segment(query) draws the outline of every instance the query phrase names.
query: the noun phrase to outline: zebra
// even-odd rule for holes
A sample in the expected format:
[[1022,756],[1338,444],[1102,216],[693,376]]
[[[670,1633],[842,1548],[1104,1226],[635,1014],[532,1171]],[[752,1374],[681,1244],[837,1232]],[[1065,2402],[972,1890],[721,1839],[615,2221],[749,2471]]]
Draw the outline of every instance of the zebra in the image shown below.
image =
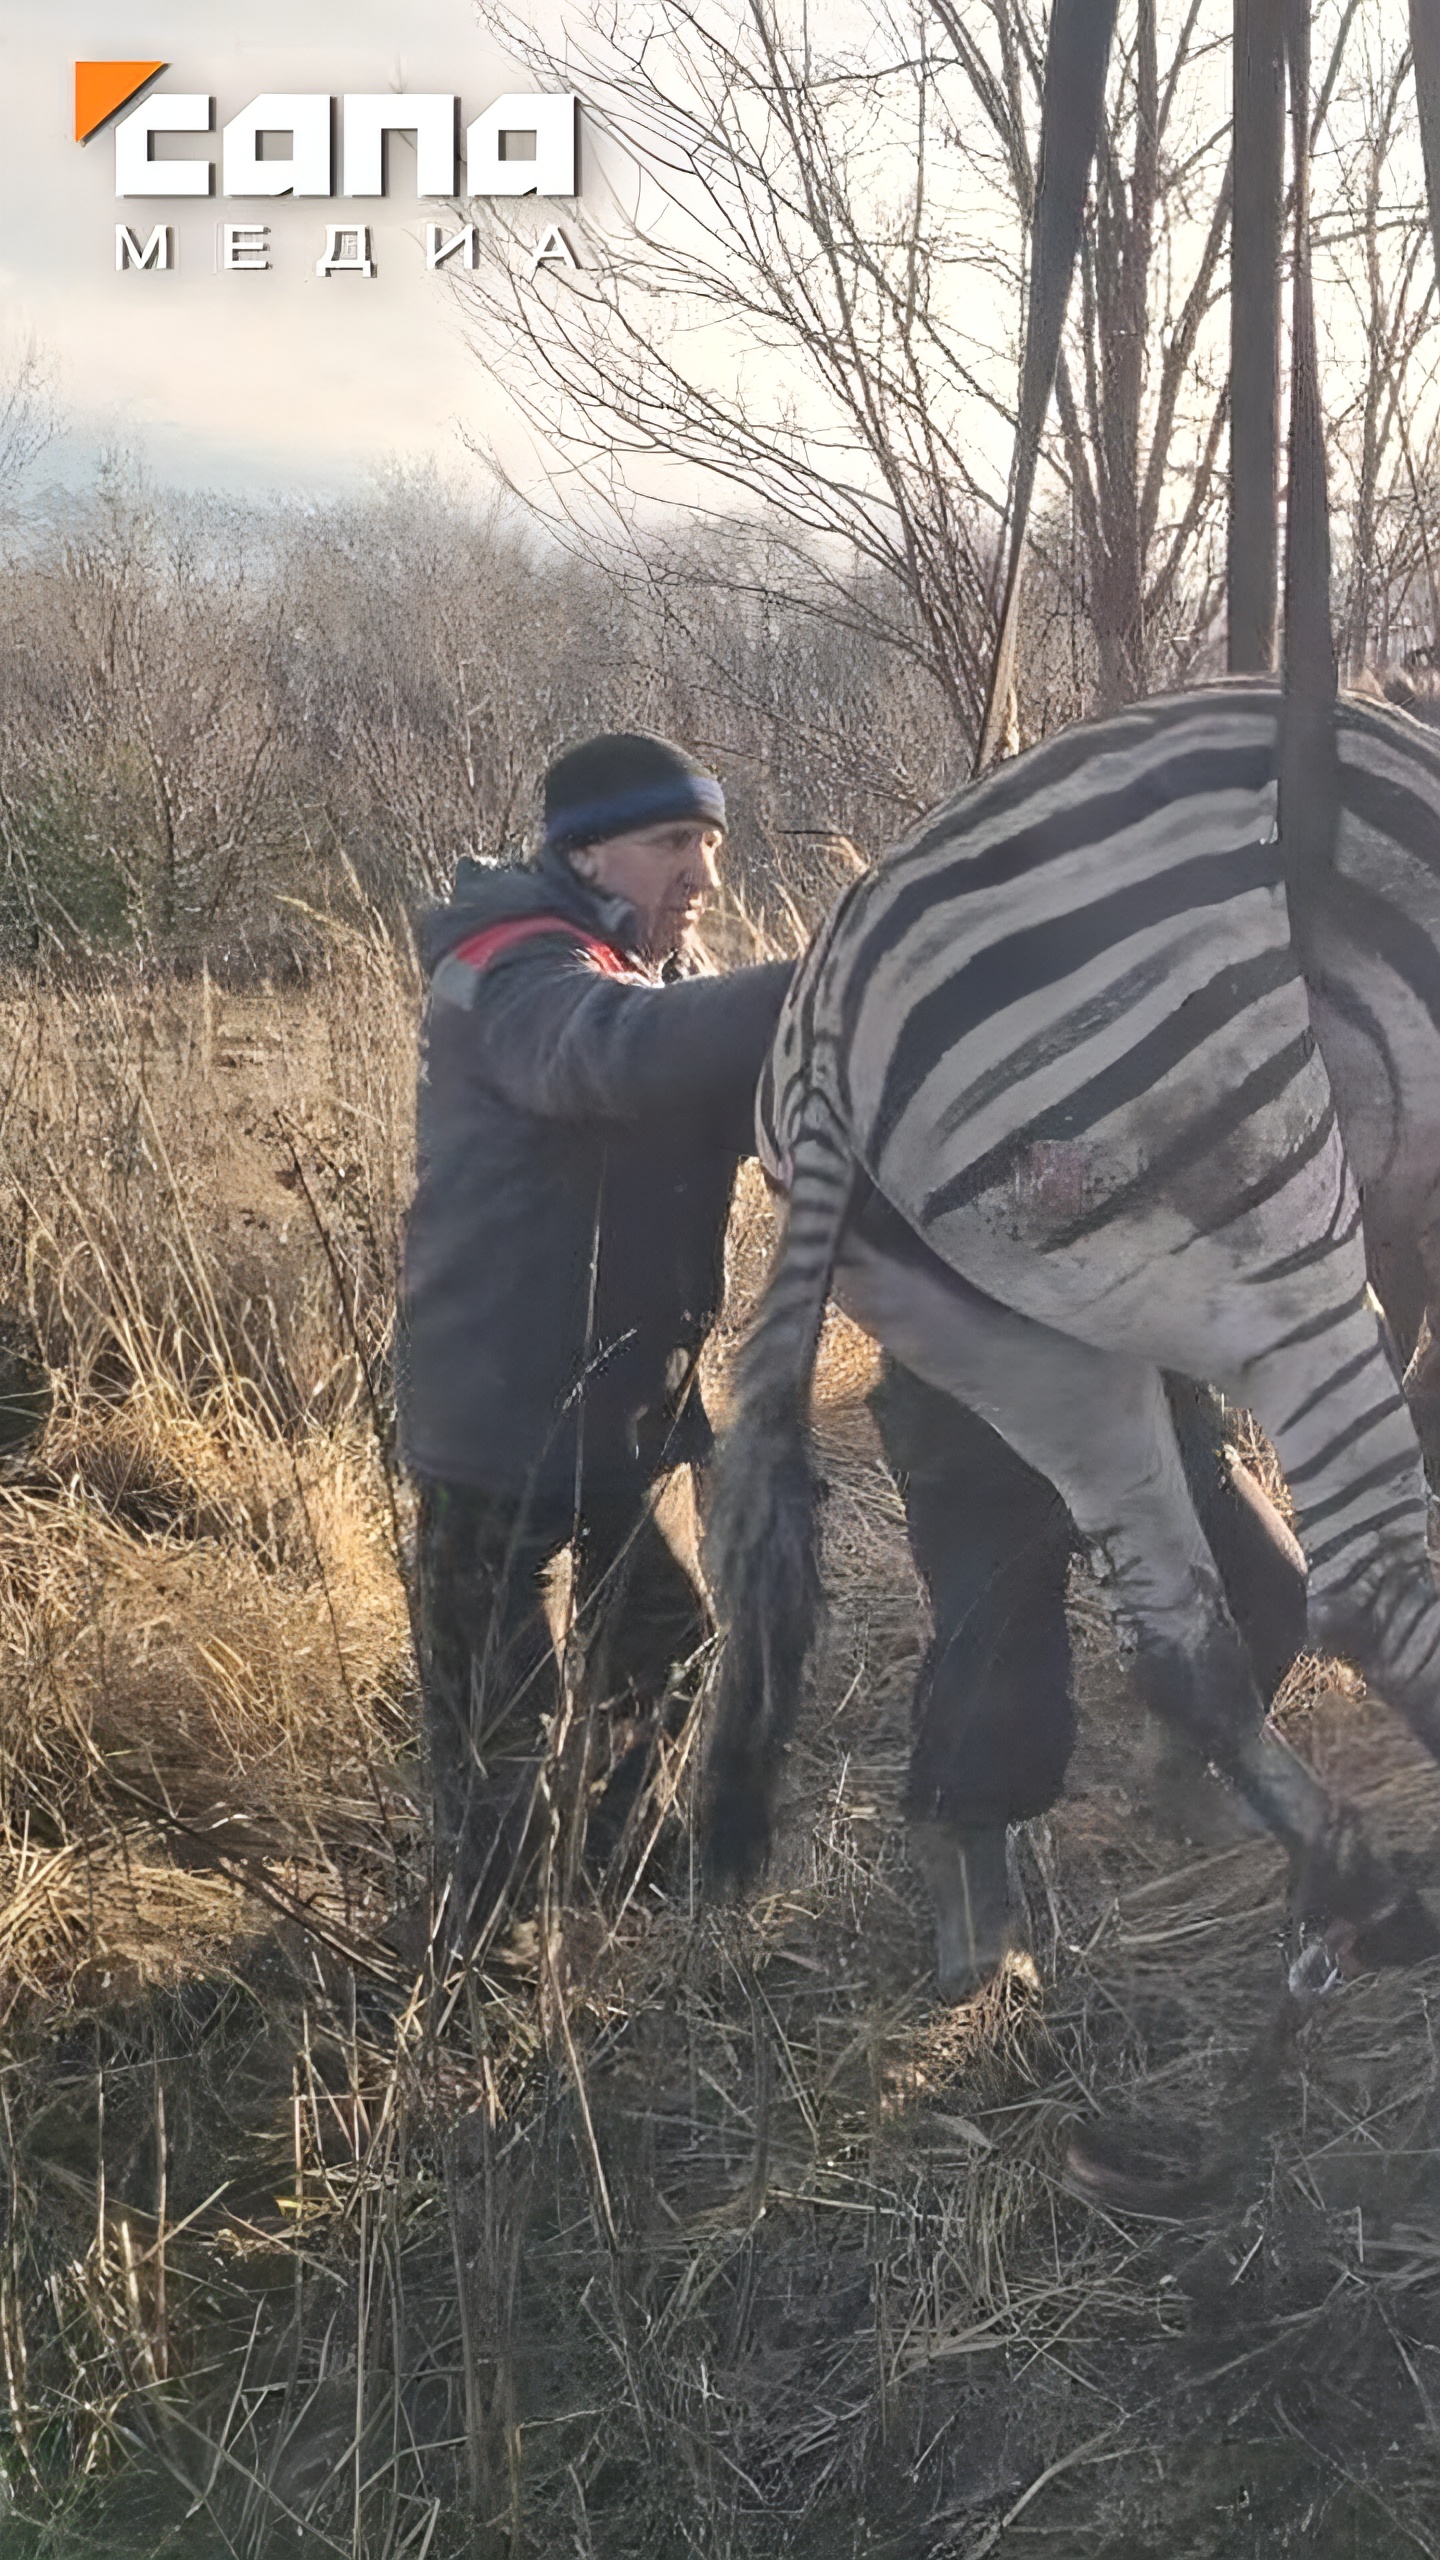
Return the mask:
[[810,949],[787,1001],[756,1106],[761,1162],[790,1200],[783,1244],[737,1374],[736,1405],[713,1485],[707,1555],[728,1631],[706,1755],[702,1818],[711,1879],[732,1886],[754,1876],[768,1852],[771,1796],[819,1606],[815,1488],[803,1415],[827,1293],[911,1370],[976,1410],[1062,1492],[1135,1636],[1147,1700],[1230,1775],[1290,1853],[1299,1908],[1349,1928],[1367,1962],[1440,1944],[1427,1915],[1261,1716],[1249,1670],[1185,1486],[1162,1390],[1162,1370],[1211,1379],[1260,1418],[1285,1468],[1308,1561],[1311,1642],[1352,1659],[1440,1759],[1440,1603],[1427,1559],[1425,1481],[1393,1344],[1367,1273],[1367,1245],[1410,1348],[1440,1266],[1432,1220],[1440,1211],[1440,743],[1403,714],[1351,699],[1335,715],[1342,797],[1335,853],[1294,947],[1275,821],[1280,692],[1272,680],[1246,679],[1161,698],[1068,730],[959,793],[842,898]]

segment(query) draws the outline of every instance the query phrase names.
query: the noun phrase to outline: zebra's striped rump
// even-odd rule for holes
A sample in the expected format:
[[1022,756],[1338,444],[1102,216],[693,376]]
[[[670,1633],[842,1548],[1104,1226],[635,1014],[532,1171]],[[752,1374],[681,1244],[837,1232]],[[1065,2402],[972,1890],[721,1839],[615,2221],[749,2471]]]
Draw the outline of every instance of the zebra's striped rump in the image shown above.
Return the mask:
[[[1292,1482],[1317,1640],[1346,1649],[1440,1755],[1440,1607],[1427,1561],[1421,1460],[1368,1279],[1360,1197],[1345,1149],[1346,1099],[1326,1069],[1291,931],[1274,832],[1276,689],[1248,683],[1161,701],[1063,735],[961,795],[843,900],[792,989],[761,1097],[761,1146],[771,1170],[811,1198],[822,1163],[830,1212],[795,1224],[778,1261],[775,1303],[806,1308],[804,1332],[763,1314],[772,1398],[779,1366],[804,1393],[825,1289],[916,1372],[974,1408],[1062,1491],[1138,1637],[1151,1700],[1225,1763],[1341,1911],[1371,1917],[1389,1893],[1315,1784],[1269,1734],[1182,1475],[1159,1379],[1162,1367],[1213,1380],[1260,1417]],[[1405,952],[1410,1029],[1435,1060],[1397,1062],[1391,1032],[1393,953],[1377,931],[1360,944],[1360,900],[1440,903],[1440,758],[1405,737],[1412,724],[1350,707],[1341,726],[1345,798],[1333,890],[1302,940],[1366,1143],[1367,1205],[1432,1197],[1440,1180],[1440,1001],[1422,1034],[1412,1020],[1420,966]],[[713,1550],[724,1608],[741,1624],[752,1584],[722,1540]],[[833,1214],[858,1176],[885,1211]],[[1365,862],[1387,871],[1383,888],[1353,876]]]

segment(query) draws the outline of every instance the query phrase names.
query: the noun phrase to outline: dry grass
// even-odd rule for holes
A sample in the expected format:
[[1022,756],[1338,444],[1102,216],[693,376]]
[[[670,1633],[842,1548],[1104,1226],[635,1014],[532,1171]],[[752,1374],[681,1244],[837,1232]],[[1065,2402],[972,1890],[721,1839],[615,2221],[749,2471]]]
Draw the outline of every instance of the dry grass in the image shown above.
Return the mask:
[[[208,986],[17,989],[6,1014],[2,1239],[55,1384],[45,1433],[0,1486],[0,2116],[4,2553],[593,2556],[595,2560],[984,2560],[984,2555],[1348,2560],[1437,2551],[1440,2265],[1433,1968],[1329,1994],[1297,2043],[1269,2034],[1282,1977],[1279,1863],[1264,1844],[1206,1858],[1175,1851],[1146,1821],[1133,1699],[1094,1595],[1074,1591],[1086,1733],[1067,1803],[1018,1848],[1034,1956],[961,2011],[933,2005],[926,1923],[896,1822],[908,1696],[924,1627],[899,1515],[863,1410],[869,1350],[843,1325],[826,1334],[820,1402],[833,1611],[789,1776],[780,1848],[764,1894],[742,1914],[697,1909],[684,1818],[688,1745],[679,1746],[640,1824],[649,1856],[593,1888],[553,1843],[539,1911],[448,1992],[426,1976],[401,1495],[386,1473],[391,1276],[411,1099],[413,990],[400,960],[357,940],[309,990],[229,994]],[[1065,2127],[1116,2106],[1227,2151],[1225,2192],[1183,2225],[1097,2214],[1064,2186]],[[1431,1851],[1440,1781],[1364,1699],[1305,1666],[1284,1709],[1298,1736],[1421,1863]],[[769,1227],[763,1188],[747,1177],[732,1238],[733,1312],[711,1365],[715,1399]]]
[[236,1915],[236,1864],[334,1866],[343,1842],[359,1872],[394,1778],[384,1774],[408,1728],[409,1633],[384,1470],[385,1382],[413,1064],[406,990],[390,954],[350,946],[309,999],[194,985],[40,985],[11,1000],[1,1193],[11,1304],[23,1307],[52,1380],[48,1422],[0,1498],[0,1850],[18,1886],[6,1932],[5,2001],[68,1998],[96,1972],[137,1985],[220,1956],[256,1922]]

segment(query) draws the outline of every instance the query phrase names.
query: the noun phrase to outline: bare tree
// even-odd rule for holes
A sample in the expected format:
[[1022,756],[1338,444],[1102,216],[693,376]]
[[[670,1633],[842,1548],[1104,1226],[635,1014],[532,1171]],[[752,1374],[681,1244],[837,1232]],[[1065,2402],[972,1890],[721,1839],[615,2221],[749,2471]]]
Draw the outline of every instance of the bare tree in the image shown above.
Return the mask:
[[1321,244],[1331,278],[1330,303],[1335,316],[1327,378],[1333,476],[1344,528],[1341,658],[1353,676],[1371,660],[1388,661],[1400,622],[1411,627],[1417,614],[1435,636],[1435,556],[1424,492],[1436,477],[1436,384],[1440,361],[1440,328],[1410,51],[1401,28],[1378,11],[1358,21],[1334,115],[1335,146]]
[[[596,1],[562,63],[533,32],[491,9],[490,22],[535,79],[578,89],[611,186],[608,203],[574,217],[581,272],[531,277],[533,215],[489,210],[494,256],[465,284],[476,349],[495,362],[547,465],[546,506],[593,529],[601,500],[621,550],[647,499],[669,499],[703,522],[744,505],[763,512],[803,594],[854,625],[853,560],[874,572],[862,607],[866,629],[915,656],[941,689],[962,741],[973,745],[993,631],[995,554],[1009,452],[1045,27],[1027,0],[935,0],[909,14],[866,0],[851,37],[822,43],[787,0],[750,0],[740,13],[659,0],[643,24],[618,27]],[[1226,367],[1215,329],[1229,201],[1227,108],[1215,69],[1220,0],[1136,0],[1114,68],[1080,294],[1061,373],[1053,457],[1073,521],[1052,573],[1074,560],[1095,639],[1094,691],[1115,701],[1188,664],[1215,611]]]
[[[1223,358],[1210,323],[1222,296],[1232,187],[1226,116],[1212,86],[1215,29],[1196,0],[1169,26],[1163,54],[1157,0],[1135,0],[1134,15],[1122,29],[1098,158],[1094,205],[1082,240],[1078,302],[1055,382],[1062,464],[1072,507],[1071,554],[1081,565],[1071,602],[1087,623],[1095,655],[1094,694],[1105,708],[1151,689],[1158,676],[1186,674],[1213,621],[1220,588],[1215,555],[1222,490],[1217,465],[1228,394]],[[998,14],[1006,59],[1017,64],[1002,93],[991,93],[973,66],[976,95],[986,99],[1027,230],[1034,210],[1034,174],[1019,86],[1020,67],[1035,82],[1043,38],[1015,9],[1003,4]],[[936,0],[958,49],[966,41],[962,0]],[[1191,82],[1201,91],[1198,117],[1188,99]],[[1187,233],[1193,242],[1188,258],[1177,245]]]
[[[612,196],[604,215],[576,214],[584,267],[576,280],[531,288],[524,222],[495,217],[499,258],[466,286],[477,345],[508,340],[507,384],[560,476],[561,504],[604,494],[623,549],[652,494],[702,522],[737,506],[765,515],[783,579],[890,645],[920,655],[966,722],[983,687],[986,619],[1009,433],[1006,385],[991,376],[984,328],[975,329],[975,297],[1013,290],[1020,237],[991,239],[962,211],[964,155],[956,150],[940,65],[915,32],[876,25],[871,63],[849,56],[825,62],[761,0],[737,18],[717,5],[606,41],[598,26],[579,81],[609,150]],[[972,426],[977,406],[993,420],[991,453],[977,451]],[[937,184],[935,161],[951,163],[952,179]],[[855,561],[878,574],[858,584]]]
[[126,465],[110,461],[89,501],[73,501],[59,545],[10,568],[4,668],[7,715],[0,744],[0,830],[10,871],[52,923],[65,924],[75,903],[93,920],[114,921],[118,911],[165,935],[206,931],[253,895],[258,867],[284,830],[276,789],[276,726],[263,672],[277,631],[275,605],[235,524],[211,523],[191,509],[158,506]]
[[0,371],[0,507],[10,500],[38,457],[55,435],[58,421],[50,370],[34,338],[25,341]]

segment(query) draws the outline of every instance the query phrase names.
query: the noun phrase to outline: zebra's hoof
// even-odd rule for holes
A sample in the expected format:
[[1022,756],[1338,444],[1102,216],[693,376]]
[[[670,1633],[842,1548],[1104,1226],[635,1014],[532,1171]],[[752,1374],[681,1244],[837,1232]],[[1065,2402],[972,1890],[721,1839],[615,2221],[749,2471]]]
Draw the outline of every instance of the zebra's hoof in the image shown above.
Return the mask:
[[1360,1923],[1338,1922],[1326,1935],[1342,1976],[1351,1976],[1360,1972],[1423,1962],[1440,1952],[1440,1928],[1432,1912],[1414,1888],[1404,1888],[1383,1908]]
[[908,1830],[908,1851],[927,1884],[935,1919],[937,1983],[941,1999],[950,2006],[971,1997],[991,1979],[1020,1940],[1010,1908],[1005,1827],[970,1829],[932,1821],[912,1823]]
[[1299,1918],[1321,1923],[1342,1974],[1420,1962],[1440,1952],[1440,1924],[1417,1890],[1396,1874],[1394,1867],[1369,1847],[1353,1807],[1341,1807],[1325,1834],[1292,1861],[1292,1903]]

